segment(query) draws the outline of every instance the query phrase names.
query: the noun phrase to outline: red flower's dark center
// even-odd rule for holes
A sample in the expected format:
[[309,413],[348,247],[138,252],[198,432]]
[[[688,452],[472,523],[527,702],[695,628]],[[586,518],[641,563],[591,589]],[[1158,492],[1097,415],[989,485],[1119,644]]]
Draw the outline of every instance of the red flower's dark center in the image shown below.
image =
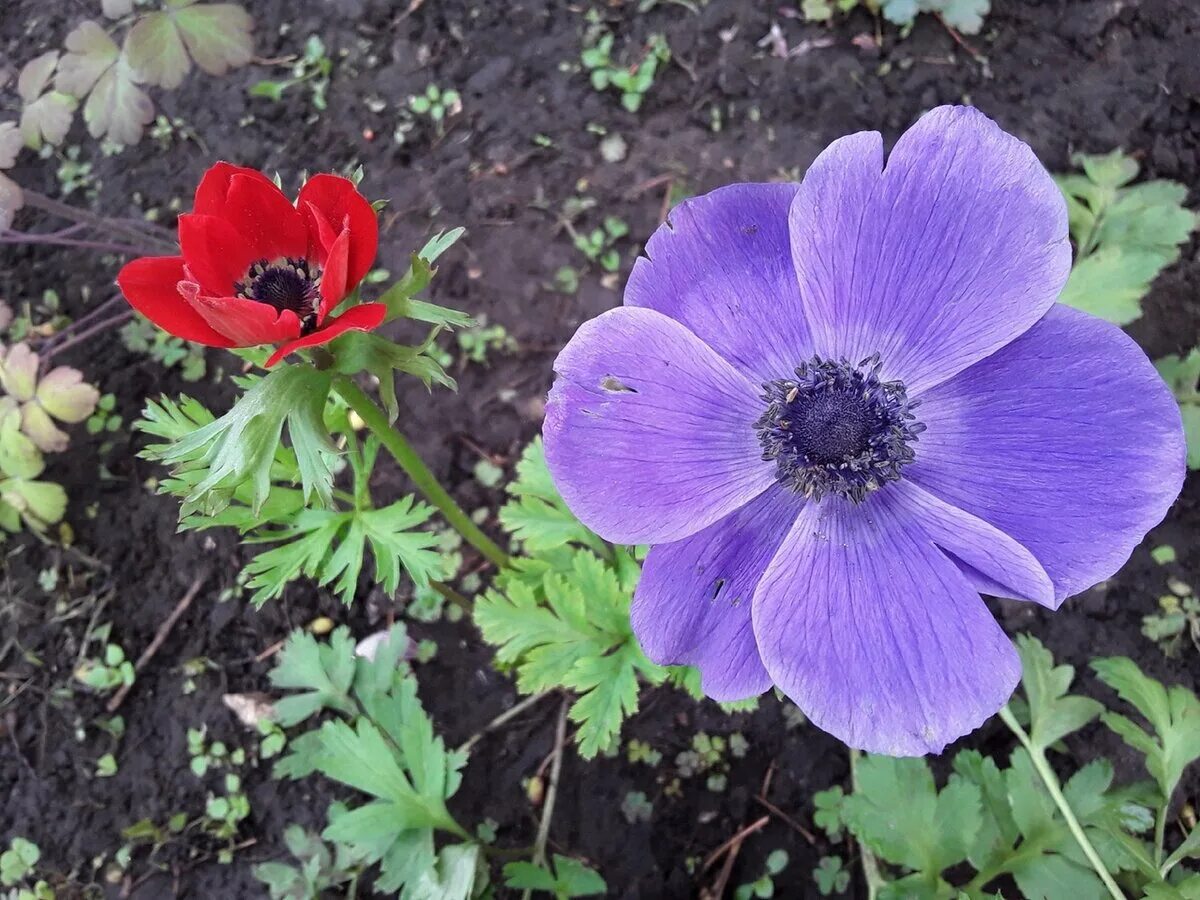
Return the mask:
[[301,319],[303,335],[310,333],[316,325],[316,316],[320,301],[321,270],[303,258],[287,258],[271,262],[263,258],[251,265],[243,279],[234,285],[237,296],[268,304],[278,311],[291,310]]

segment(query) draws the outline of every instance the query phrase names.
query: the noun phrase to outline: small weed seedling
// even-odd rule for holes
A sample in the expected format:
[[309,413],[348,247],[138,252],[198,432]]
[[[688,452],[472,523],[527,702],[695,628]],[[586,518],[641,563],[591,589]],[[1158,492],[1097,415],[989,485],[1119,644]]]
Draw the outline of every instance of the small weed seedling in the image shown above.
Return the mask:
[[620,269],[620,254],[615,244],[629,233],[629,226],[621,219],[614,216],[605,216],[601,227],[594,228],[589,231],[577,231],[572,234],[574,246],[593,264],[598,264],[604,271],[612,273]]
[[135,675],[133,664],[128,660],[122,647],[117,644],[110,643],[105,645],[102,657],[84,659],[75,670],[74,676],[78,681],[97,692],[106,693],[134,683]]
[[789,858],[787,852],[781,848],[770,853],[765,863],[764,872],[756,881],[738,886],[733,893],[734,900],[753,900],[771,898],[775,895],[774,877],[782,873],[788,864]]
[[4,896],[13,900],[54,900],[56,894],[44,880],[34,881],[37,863],[42,855],[37,845],[21,837],[14,837],[8,849],[0,853],[0,886],[15,889]]
[[195,382],[204,378],[207,369],[205,357],[201,346],[183,341],[156,327],[146,319],[139,317],[126,324],[121,330],[121,337],[124,344],[130,351],[146,354],[165,368],[179,367],[181,378],[187,382]]
[[846,13],[860,6],[894,24],[901,26],[905,35],[911,29],[918,15],[923,12],[939,16],[947,26],[965,34],[978,34],[982,28],[984,17],[990,12],[990,0],[802,0],[801,9],[808,21],[829,21],[836,12]]
[[321,38],[314,34],[306,40],[303,53],[292,65],[290,78],[280,80],[261,80],[249,89],[250,96],[264,98],[279,102],[290,88],[306,84],[309,88],[312,106],[318,113],[327,109],[327,90],[334,65]]
[[427,117],[436,125],[439,134],[443,132],[445,120],[461,112],[462,108],[461,98],[458,92],[453,89],[443,90],[431,83],[422,94],[410,97],[408,103],[409,109],[417,115]]
[[845,868],[843,858],[838,855],[821,857],[817,866],[813,871],[813,877],[821,896],[842,895],[849,886],[851,875],[850,871]]
[[651,36],[638,60],[626,65],[621,65],[612,59],[614,36],[611,32],[604,32],[598,35],[594,43],[585,47],[581,54],[581,61],[595,91],[602,92],[611,88],[621,94],[621,103],[629,112],[637,112],[641,107],[646,95],[652,86],[660,67],[669,62],[671,55],[669,46],[662,35],[656,34]]
[[621,805],[621,813],[630,825],[647,822],[651,820],[653,813],[653,805],[644,792],[640,791],[632,791],[627,793]]
[[1193,645],[1200,651],[1200,602],[1190,585],[1172,577],[1167,582],[1169,592],[1158,599],[1159,612],[1143,617],[1142,632],[1146,637],[1155,642],[1167,657],[1178,656],[1183,637],[1187,636]]

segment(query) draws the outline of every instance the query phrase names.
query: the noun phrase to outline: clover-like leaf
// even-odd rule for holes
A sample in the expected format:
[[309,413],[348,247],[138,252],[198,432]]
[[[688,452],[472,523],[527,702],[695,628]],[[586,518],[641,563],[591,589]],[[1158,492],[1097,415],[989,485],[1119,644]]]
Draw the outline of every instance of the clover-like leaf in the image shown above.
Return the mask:
[[97,138],[105,137],[121,145],[132,145],[140,140],[145,126],[154,120],[155,108],[152,100],[136,83],[136,74],[123,55],[99,79],[88,98],[83,112],[90,134]]
[[24,103],[20,125],[21,133],[26,145],[35,150],[39,150],[44,142],[56,145],[62,142],[70,128],[77,101],[74,97],[56,90],[45,91],[58,64],[59,51],[50,51],[32,60],[22,69],[17,86],[18,94]]
[[101,7],[104,15],[109,18],[114,19],[118,19],[133,12],[134,4],[134,0],[101,0]]
[[0,501],[17,511],[28,526],[36,531],[42,531],[47,527],[60,521],[65,514],[67,502],[67,494],[60,484],[17,478],[0,481]]
[[0,385],[8,395],[16,401],[23,402],[30,400],[35,396],[39,358],[25,343],[17,343],[4,352],[0,351]]
[[965,34],[978,34],[982,29],[984,17],[990,12],[990,0],[924,0],[921,8],[940,14],[946,25]]
[[65,41],[66,52],[59,61],[55,81],[58,90],[81,99],[89,92],[99,79],[116,61],[120,55],[119,48],[102,26],[93,20],[84,20],[69,33]]
[[11,168],[15,163],[24,142],[19,127],[15,121],[0,122],[0,170]]
[[125,48],[131,64],[142,79],[167,89],[178,88],[194,63],[208,74],[223,75],[230,69],[247,64],[253,56],[252,19],[241,6],[231,3],[204,4],[191,0],[166,0],[163,10],[142,17],[129,33]]
[[15,400],[10,397],[0,397],[0,474],[16,478],[27,479],[36,478],[44,469],[44,461],[38,448],[21,430],[22,418],[20,410]]
[[84,382],[82,372],[70,367],[60,366],[49,372],[38,381],[35,393],[35,399],[45,411],[59,421],[73,424],[84,421],[93,413],[100,397],[99,391],[92,385]]

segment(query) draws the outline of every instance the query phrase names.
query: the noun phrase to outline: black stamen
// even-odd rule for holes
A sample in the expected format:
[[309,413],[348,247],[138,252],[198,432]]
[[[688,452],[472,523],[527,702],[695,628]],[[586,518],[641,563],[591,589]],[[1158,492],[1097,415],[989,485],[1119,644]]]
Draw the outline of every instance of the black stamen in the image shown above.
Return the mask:
[[879,381],[880,361],[877,354],[854,365],[846,361],[823,360],[818,356],[796,368],[796,379],[783,379],[764,384],[767,409],[754,425],[764,450],[763,459],[776,461],[776,478],[783,484],[815,501],[830,493],[860,503],[870,492],[901,477],[901,469],[915,458],[910,445],[924,429],[911,412],[918,402],[908,400],[903,383]]
[[250,266],[244,279],[234,284],[237,296],[268,304],[278,311],[291,310],[302,319],[302,334],[309,334],[316,327],[316,314],[320,301],[321,271],[303,258],[286,258],[272,262],[262,258]]

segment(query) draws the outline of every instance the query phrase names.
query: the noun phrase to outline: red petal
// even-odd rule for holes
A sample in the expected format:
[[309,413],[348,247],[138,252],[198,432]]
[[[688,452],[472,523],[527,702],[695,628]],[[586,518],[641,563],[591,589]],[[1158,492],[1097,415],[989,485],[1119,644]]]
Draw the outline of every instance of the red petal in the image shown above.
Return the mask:
[[219,216],[223,214],[232,179],[236,175],[243,175],[261,182],[283,196],[275,184],[258,170],[234,165],[223,161],[215,164],[207,170],[196,190],[192,212],[203,215],[215,215]]
[[[321,212],[336,235],[348,227],[351,233],[350,240],[347,285],[351,287],[357,285],[370,269],[376,257],[378,242],[378,219],[370,204],[358,191],[350,180],[329,174],[319,174],[309,179],[301,189],[296,205],[310,221],[310,232],[319,227],[308,204]],[[324,243],[327,250],[330,244]]]
[[308,231],[304,219],[288,199],[273,185],[243,174],[235,174],[231,181],[222,217],[235,228],[249,246],[254,248],[256,258],[271,260],[288,257],[303,258],[308,252]]
[[247,243],[233,226],[223,219],[207,215],[188,214],[179,217],[178,231],[181,250],[188,269],[208,295],[227,296],[235,293],[234,283],[244,278],[251,263],[261,258],[256,249]]
[[351,236],[349,230],[343,230],[333,243],[327,256],[320,286],[321,300],[319,314],[319,321],[323,320],[326,315],[344,299],[349,292],[350,286],[347,275],[348,269],[348,255],[351,244]]
[[212,327],[228,337],[232,346],[253,346],[293,339],[301,333],[300,318],[291,310],[277,311],[269,304],[237,297],[208,295],[198,285],[184,280],[177,287],[185,300]]
[[291,353],[304,348],[323,345],[349,330],[372,331],[382,323],[386,314],[386,305],[379,303],[365,303],[351,308],[342,315],[327,321],[324,327],[306,336],[290,341],[278,348],[264,365],[269,368]]
[[130,305],[159,327],[182,339],[216,347],[231,347],[234,342],[214,329],[180,294],[176,286],[184,277],[184,262],[182,257],[147,257],[134,260],[124,266],[117,277],[117,283]]

